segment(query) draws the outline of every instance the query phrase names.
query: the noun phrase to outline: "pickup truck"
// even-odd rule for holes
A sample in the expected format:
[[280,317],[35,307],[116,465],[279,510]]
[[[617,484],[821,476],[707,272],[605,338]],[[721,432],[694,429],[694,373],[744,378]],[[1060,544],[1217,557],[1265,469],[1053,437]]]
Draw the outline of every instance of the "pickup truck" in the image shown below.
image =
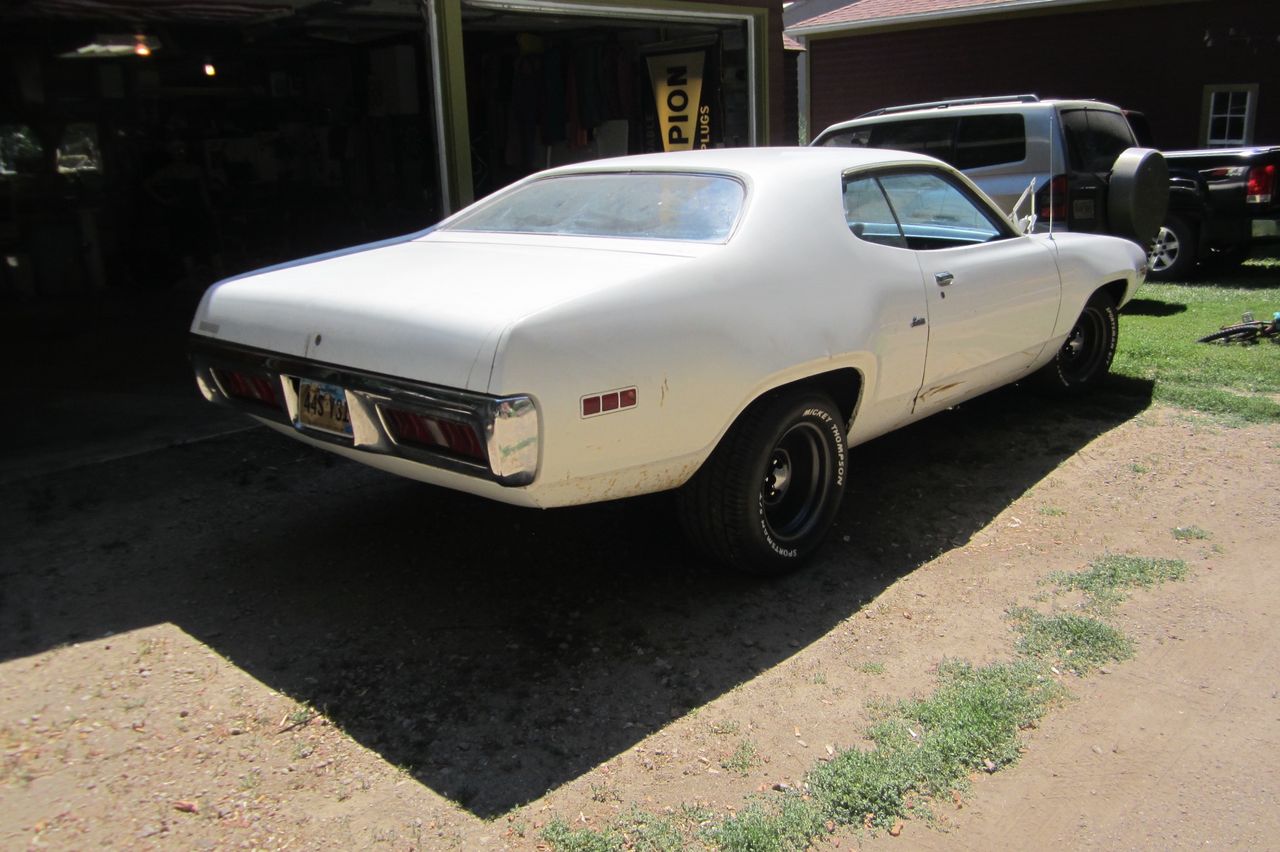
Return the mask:
[[1164,151],[1170,177],[1170,195],[1168,212],[1150,251],[1151,279],[1184,279],[1193,276],[1198,261],[1214,259],[1227,261],[1242,259],[1253,244],[1280,238],[1280,199],[1277,195],[1277,173],[1280,169],[1280,146]]

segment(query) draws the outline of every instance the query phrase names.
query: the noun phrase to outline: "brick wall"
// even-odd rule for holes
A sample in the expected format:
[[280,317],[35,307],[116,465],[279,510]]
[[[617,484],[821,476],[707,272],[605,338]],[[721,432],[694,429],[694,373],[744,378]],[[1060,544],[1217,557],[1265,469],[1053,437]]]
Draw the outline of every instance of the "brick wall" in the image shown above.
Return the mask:
[[847,37],[810,39],[812,135],[832,123],[881,106],[961,97],[1031,92],[1044,97],[1094,98],[1147,113],[1156,144],[1169,149],[1198,146],[1205,84],[1259,84],[1254,142],[1280,144],[1280,3],[1273,0],[1215,0],[1211,2],[1173,3],[1138,8],[1095,10]]

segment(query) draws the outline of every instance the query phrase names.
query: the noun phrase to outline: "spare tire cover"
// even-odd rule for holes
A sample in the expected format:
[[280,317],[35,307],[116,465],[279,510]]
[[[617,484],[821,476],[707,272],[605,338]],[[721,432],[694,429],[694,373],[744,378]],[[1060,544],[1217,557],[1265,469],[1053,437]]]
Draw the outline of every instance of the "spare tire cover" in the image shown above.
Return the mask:
[[1158,150],[1131,147],[1118,156],[1113,166],[1109,183],[1107,207],[1111,233],[1126,237],[1144,246],[1153,238],[1162,224],[1167,210],[1169,193],[1168,169],[1164,157]]

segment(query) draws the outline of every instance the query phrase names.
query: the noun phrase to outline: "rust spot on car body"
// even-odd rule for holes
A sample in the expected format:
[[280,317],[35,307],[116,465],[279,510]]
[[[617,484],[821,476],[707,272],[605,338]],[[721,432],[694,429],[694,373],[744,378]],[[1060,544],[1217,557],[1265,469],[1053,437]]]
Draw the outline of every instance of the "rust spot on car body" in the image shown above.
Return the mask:
[[934,387],[920,394],[918,398],[921,402],[932,397],[952,390],[962,385],[962,382],[948,384]]

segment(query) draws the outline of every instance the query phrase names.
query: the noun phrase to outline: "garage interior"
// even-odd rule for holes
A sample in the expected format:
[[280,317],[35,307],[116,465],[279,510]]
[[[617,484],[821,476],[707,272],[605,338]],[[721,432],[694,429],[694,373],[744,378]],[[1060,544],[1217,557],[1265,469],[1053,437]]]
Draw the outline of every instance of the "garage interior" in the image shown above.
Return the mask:
[[[429,225],[457,206],[444,189],[446,170],[431,5],[419,0],[30,0],[0,9],[0,45],[7,67],[0,93],[0,298],[47,299],[103,290],[197,290],[222,277],[325,250],[414,231]],[[658,51],[705,50],[708,74],[702,101],[715,107],[715,145],[753,144],[749,32],[741,19],[606,14],[488,0],[464,0],[460,8],[469,149],[458,159],[471,178],[460,198],[479,197],[546,166],[659,148],[646,56]]]

